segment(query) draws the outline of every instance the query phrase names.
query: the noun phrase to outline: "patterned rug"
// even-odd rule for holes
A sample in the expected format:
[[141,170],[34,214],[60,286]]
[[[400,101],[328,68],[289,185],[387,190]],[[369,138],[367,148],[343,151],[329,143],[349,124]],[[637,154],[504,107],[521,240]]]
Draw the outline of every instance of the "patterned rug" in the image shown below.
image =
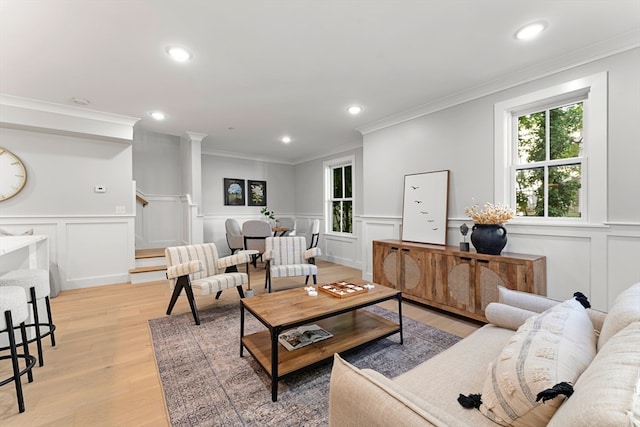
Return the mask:
[[[239,357],[239,303],[200,311],[201,326],[194,325],[191,313],[167,316],[149,321],[155,355],[171,423],[173,427],[184,426],[326,426],[328,422],[328,399],[331,362],[287,377],[279,382],[277,402],[271,402],[270,379],[246,350],[243,357]],[[343,354],[344,358],[359,368],[372,368],[389,377],[395,377],[458,342],[460,338],[405,317],[403,322],[404,334],[404,345],[399,345],[399,335],[395,335]],[[265,329],[257,320],[248,313],[245,317],[245,330],[247,334]],[[397,314],[379,307],[371,307],[367,309],[397,322]]]

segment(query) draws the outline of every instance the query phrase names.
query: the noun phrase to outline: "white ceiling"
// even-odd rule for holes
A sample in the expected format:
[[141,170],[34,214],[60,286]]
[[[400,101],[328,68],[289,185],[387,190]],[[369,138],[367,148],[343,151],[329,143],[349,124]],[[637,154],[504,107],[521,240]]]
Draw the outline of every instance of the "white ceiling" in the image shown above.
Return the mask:
[[[157,132],[183,136],[186,130],[206,134],[203,151],[235,153],[251,158],[296,163],[361,145],[363,139],[357,129],[372,129],[384,121],[419,114],[422,109],[522,82],[530,75],[540,75],[607,54],[640,45],[640,0],[161,0],[0,0],[0,93],[70,105],[74,96],[92,101],[87,108],[141,118],[138,126]],[[538,20],[547,21],[548,28],[536,41],[518,42],[513,35],[521,25]],[[194,58],[184,65],[171,61],[164,51],[170,43],[190,48]],[[357,118],[346,114],[346,107],[354,102],[363,106],[365,111]],[[153,110],[163,110],[169,117],[163,122],[154,122],[147,114]],[[288,146],[278,140],[285,133],[294,139]]]

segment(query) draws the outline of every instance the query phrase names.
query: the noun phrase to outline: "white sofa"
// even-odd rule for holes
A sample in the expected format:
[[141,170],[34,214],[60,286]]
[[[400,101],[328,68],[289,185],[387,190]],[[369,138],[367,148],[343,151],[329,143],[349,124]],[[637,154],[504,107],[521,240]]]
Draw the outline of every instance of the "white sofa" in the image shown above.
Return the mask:
[[[530,323],[541,313],[561,303],[544,297],[500,288],[500,302],[490,304],[485,312],[490,322],[447,350],[393,379],[387,378],[374,370],[357,368],[335,355],[330,385],[330,426],[417,426],[494,427],[499,425],[477,409],[465,409],[457,402],[460,394],[482,393],[488,376],[488,367],[503,355],[505,346],[516,340],[516,330],[530,318]],[[592,310],[586,310],[592,328],[594,358],[589,360],[585,369],[573,383],[573,394],[568,398],[561,396],[549,402],[539,404],[548,406],[555,401],[559,407],[550,420],[549,426],[575,427],[594,426],[603,427],[640,426],[640,282],[619,294],[608,314]],[[528,425],[515,422],[511,425]]]

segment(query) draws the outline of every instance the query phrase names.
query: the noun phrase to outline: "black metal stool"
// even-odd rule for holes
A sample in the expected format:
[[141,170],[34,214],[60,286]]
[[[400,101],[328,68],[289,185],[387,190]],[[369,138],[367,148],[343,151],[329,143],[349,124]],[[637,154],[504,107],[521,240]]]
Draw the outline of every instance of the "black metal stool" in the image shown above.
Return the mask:
[[[21,376],[27,374],[29,382],[33,382],[32,369],[36,361],[35,357],[30,355],[27,341],[25,321],[29,318],[29,312],[26,295],[22,287],[12,286],[5,286],[0,288],[0,335],[6,332],[8,336],[9,346],[5,348],[10,350],[10,355],[4,355],[0,356],[0,360],[10,359],[12,363],[12,369],[13,375],[0,381],[0,386],[3,386],[11,382],[15,382],[16,392],[19,410],[21,413],[25,411],[24,399],[23,394]],[[15,329],[19,329],[21,334],[23,353],[18,353],[18,349],[14,333]],[[20,371],[19,360],[24,358],[25,364],[25,368]],[[14,327],[15,322],[20,326]]]
[[[39,366],[44,366],[42,343],[42,339],[50,335],[52,347],[56,345],[54,332],[56,327],[53,322],[49,297],[50,293],[49,274],[47,270],[41,269],[24,269],[22,270],[14,270],[0,276],[0,287],[11,286],[18,286],[23,288],[27,296],[29,304],[31,304],[33,316],[33,323],[26,323],[26,327],[35,329],[35,337],[28,340],[27,343],[36,342],[37,346]],[[47,315],[46,322],[38,308],[38,300],[44,300]]]

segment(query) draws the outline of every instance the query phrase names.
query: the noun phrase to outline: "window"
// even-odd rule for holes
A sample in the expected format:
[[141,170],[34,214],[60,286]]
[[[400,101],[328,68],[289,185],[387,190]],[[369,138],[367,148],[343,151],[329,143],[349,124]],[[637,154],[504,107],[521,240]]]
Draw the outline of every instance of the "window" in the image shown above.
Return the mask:
[[325,189],[327,196],[326,220],[328,231],[338,233],[353,233],[353,177],[354,161],[353,157],[346,157],[325,163]]
[[561,221],[602,222],[606,221],[606,204],[607,78],[605,72],[539,91],[497,104],[495,108],[495,183],[495,202],[507,204],[515,208],[518,218],[547,222]]
[[513,126],[517,134],[513,139],[515,145],[514,174],[515,208],[517,216],[553,217],[565,217],[580,218],[582,210],[580,204],[583,172],[583,102],[582,101],[515,116]]

